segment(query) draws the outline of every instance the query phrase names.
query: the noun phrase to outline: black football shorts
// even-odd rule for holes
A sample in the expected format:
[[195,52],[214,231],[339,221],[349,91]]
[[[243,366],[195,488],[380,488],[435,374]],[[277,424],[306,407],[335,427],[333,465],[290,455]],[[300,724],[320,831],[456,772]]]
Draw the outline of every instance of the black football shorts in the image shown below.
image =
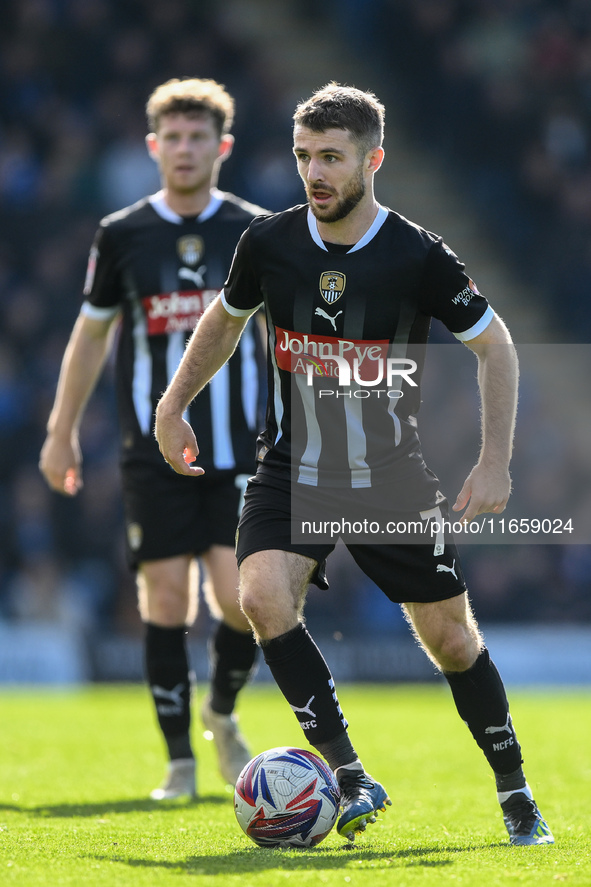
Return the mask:
[[122,474],[128,563],[132,569],[137,569],[139,563],[146,560],[164,559],[184,554],[200,555],[214,545],[234,546],[237,525],[248,475],[238,475],[233,471],[212,471],[197,477],[180,476],[165,464],[160,471],[148,463],[136,463],[122,466]]
[[[464,592],[466,588],[458,551],[450,533],[445,532],[443,550],[436,553],[434,543],[384,544],[360,544],[344,541],[353,558],[366,575],[395,603],[432,602],[448,599]],[[255,477],[249,479],[238,529],[236,551],[239,564],[248,556],[258,551],[279,550],[294,552],[315,560],[318,564],[310,581],[322,589],[328,588],[326,573],[326,559],[333,550],[337,541],[323,544],[292,542],[291,490],[289,480],[279,476],[259,471]],[[439,502],[444,520],[449,520],[447,501]],[[421,519],[417,512],[407,514],[409,520]]]

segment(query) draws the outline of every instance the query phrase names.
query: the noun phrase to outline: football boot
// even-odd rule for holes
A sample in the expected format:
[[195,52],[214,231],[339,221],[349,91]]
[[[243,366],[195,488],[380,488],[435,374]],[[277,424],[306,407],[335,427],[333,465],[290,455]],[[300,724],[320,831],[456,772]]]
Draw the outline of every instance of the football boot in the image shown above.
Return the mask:
[[337,833],[353,842],[356,833],[364,831],[368,823],[375,823],[378,810],[384,811],[391,802],[383,786],[362,770],[353,770],[342,767],[336,772],[341,795],[340,800],[340,817],[337,823]]
[[206,699],[201,710],[202,721],[205,728],[204,737],[209,740],[213,740],[217,751],[219,770],[226,783],[235,785],[241,771],[251,759],[252,756],[245,739],[238,729],[237,717],[233,714],[227,715],[220,714],[212,710],[209,699]]
[[509,798],[501,804],[504,822],[510,837],[510,844],[520,846],[528,846],[554,843],[554,838],[547,823],[543,818],[534,800],[524,792],[513,792]]
[[168,767],[164,782],[161,787],[155,789],[150,793],[150,797],[154,800],[170,800],[186,796],[190,798],[195,798],[197,794],[196,785],[196,771],[197,767],[195,759],[191,758],[183,758],[170,761]]

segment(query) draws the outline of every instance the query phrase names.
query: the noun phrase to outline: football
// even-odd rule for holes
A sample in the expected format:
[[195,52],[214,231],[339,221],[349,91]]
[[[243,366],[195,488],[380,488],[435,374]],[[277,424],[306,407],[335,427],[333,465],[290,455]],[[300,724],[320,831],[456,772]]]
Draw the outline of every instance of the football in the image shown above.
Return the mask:
[[266,751],[253,758],[242,770],[235,787],[234,807],[237,820],[244,833],[258,845],[266,847],[311,847],[320,843],[330,832],[336,821],[339,808],[339,788],[332,771],[322,759],[310,751],[289,747],[278,747]]

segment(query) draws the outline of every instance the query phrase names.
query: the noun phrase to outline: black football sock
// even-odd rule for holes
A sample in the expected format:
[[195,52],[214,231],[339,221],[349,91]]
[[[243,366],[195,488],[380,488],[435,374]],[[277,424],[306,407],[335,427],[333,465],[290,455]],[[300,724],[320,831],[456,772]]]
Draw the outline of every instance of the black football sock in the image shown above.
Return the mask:
[[448,672],[444,674],[450,686],[458,712],[469,728],[475,740],[484,753],[496,776],[513,774],[520,769],[522,763],[521,750],[512,724],[507,697],[502,680],[494,664],[490,659],[488,650],[484,648],[471,668],[463,672]]
[[252,632],[238,632],[223,622],[220,622],[210,641],[209,650],[211,669],[211,683],[210,700],[211,708],[217,713],[227,715],[233,713],[237,695],[248,681],[253,672],[258,650],[257,645]]
[[526,781],[522,766],[513,772],[505,775],[499,774],[495,774],[497,792],[502,793],[512,793],[520,790],[524,788],[526,784]]
[[154,702],[158,721],[166,743],[171,760],[193,757],[190,739],[190,722],[191,686],[186,642],[187,630],[185,626],[170,628],[162,627],[146,622],[145,651],[145,665],[147,677]]
[[279,637],[261,642],[264,657],[279,688],[297,717],[301,727],[311,745],[318,748],[318,744],[328,743],[339,737],[347,737],[346,731],[347,723],[339,705],[331,673],[320,651],[304,626],[301,624]]
[[352,745],[347,732],[344,732],[331,741],[316,743],[315,747],[325,759],[334,772],[341,767],[356,764],[356,769],[362,769],[362,766]]

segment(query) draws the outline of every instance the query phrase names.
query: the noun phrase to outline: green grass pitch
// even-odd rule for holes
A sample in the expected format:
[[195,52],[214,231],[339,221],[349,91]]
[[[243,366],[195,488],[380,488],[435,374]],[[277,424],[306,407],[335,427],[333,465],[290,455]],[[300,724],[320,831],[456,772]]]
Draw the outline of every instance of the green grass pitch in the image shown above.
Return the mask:
[[[342,686],[338,695],[350,723],[350,734],[368,770],[387,787],[394,803],[349,851],[334,831],[316,850],[286,851],[257,848],[242,834],[233,816],[232,795],[216,772],[212,745],[203,739],[197,722],[193,731],[200,764],[200,798],[196,803],[160,805],[147,799],[150,791],[163,777],[164,756],[145,687],[94,687],[71,691],[2,689],[0,698],[0,885],[59,885],[191,887],[281,887],[285,884],[354,887],[456,885],[503,887],[510,885],[591,885],[591,693],[587,690],[511,691],[512,716],[522,744],[529,782],[556,838],[556,846],[533,848],[509,847],[487,764],[457,714],[445,685],[422,686]],[[240,707],[241,721],[255,752],[278,745],[303,745],[296,719],[273,686],[255,685],[244,694]]]

